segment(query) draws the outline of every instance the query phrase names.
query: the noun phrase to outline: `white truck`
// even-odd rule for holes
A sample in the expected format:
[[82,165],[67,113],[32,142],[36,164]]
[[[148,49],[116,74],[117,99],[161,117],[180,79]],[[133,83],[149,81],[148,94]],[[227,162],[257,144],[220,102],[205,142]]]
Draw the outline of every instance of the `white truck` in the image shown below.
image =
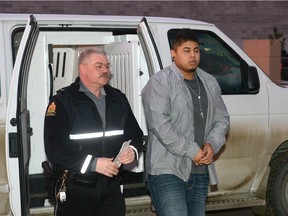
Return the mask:
[[[137,119],[147,138],[147,131],[141,101],[141,90],[151,76],[161,69],[171,64],[170,45],[176,32],[182,28],[190,28],[195,31],[201,43],[201,62],[199,67],[216,77],[222,89],[222,94],[231,118],[231,125],[226,144],[215,158],[219,181],[218,187],[211,187],[207,201],[207,211],[243,207],[266,207],[266,215],[288,216],[288,89],[275,84],[264,73],[238,46],[214,25],[199,21],[173,18],[69,15],[54,15],[0,14],[0,78],[1,82],[0,99],[0,215],[13,215],[17,216],[38,215],[44,212],[52,214],[53,207],[48,198],[46,188],[46,180],[41,163],[46,160],[43,138],[44,113],[50,97],[57,90],[73,82],[77,75],[77,58],[82,49],[89,46],[103,46],[107,52],[112,65],[112,74],[111,85],[121,89],[127,96]],[[127,212],[140,211],[149,211],[151,201],[145,185],[145,143],[144,152],[138,164],[126,168],[123,181],[124,194],[127,204]]]

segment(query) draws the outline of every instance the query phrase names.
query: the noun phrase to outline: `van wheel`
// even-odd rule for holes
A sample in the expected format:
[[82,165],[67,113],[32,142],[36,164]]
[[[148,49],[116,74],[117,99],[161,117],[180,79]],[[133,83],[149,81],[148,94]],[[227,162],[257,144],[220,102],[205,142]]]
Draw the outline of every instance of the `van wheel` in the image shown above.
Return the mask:
[[279,157],[270,165],[271,167],[270,173],[267,186],[266,199],[266,215],[273,216],[287,216],[288,214],[288,155],[284,154]]

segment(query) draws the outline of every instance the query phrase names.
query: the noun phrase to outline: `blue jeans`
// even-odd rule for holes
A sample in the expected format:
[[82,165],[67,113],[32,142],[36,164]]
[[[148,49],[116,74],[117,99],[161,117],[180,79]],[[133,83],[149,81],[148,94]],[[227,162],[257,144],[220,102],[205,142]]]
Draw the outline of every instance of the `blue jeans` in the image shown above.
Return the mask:
[[154,205],[157,212],[159,216],[204,216],[205,212],[206,200],[208,192],[208,186],[209,178],[208,174],[191,174],[189,178],[188,182],[186,182],[174,175],[170,174],[163,174],[161,175],[148,175],[147,184]]

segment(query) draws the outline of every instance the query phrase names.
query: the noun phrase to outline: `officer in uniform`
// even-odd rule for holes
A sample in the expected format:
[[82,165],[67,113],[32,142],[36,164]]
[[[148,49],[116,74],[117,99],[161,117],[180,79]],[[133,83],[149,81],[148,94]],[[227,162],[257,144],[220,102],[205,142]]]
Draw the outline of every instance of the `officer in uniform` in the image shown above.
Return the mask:
[[[90,216],[94,215],[105,216],[125,216],[125,202],[120,189],[120,177],[122,164],[128,164],[138,159],[138,155],[142,150],[142,139],[143,133],[138,124],[132,112],[131,108],[125,95],[119,90],[112,87],[108,84],[110,77],[110,64],[104,50],[98,47],[86,49],[80,54],[78,62],[79,76],[71,85],[60,90],[52,98],[46,110],[44,132],[45,149],[48,160],[52,163],[54,168],[59,175],[59,180],[57,185],[55,194],[57,198],[55,209],[55,215],[78,216]],[[129,146],[121,152],[119,159],[115,162],[115,158],[119,152],[124,142]]]

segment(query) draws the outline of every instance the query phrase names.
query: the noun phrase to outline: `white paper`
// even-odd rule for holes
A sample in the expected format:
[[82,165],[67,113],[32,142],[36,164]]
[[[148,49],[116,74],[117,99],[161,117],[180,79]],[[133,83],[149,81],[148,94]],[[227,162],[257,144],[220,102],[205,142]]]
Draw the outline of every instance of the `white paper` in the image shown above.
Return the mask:
[[128,148],[131,142],[131,140],[127,141],[125,141],[122,145],[122,146],[118,154],[114,160],[114,164],[115,162],[120,168],[121,164],[121,161],[120,163],[119,158],[122,152]]

